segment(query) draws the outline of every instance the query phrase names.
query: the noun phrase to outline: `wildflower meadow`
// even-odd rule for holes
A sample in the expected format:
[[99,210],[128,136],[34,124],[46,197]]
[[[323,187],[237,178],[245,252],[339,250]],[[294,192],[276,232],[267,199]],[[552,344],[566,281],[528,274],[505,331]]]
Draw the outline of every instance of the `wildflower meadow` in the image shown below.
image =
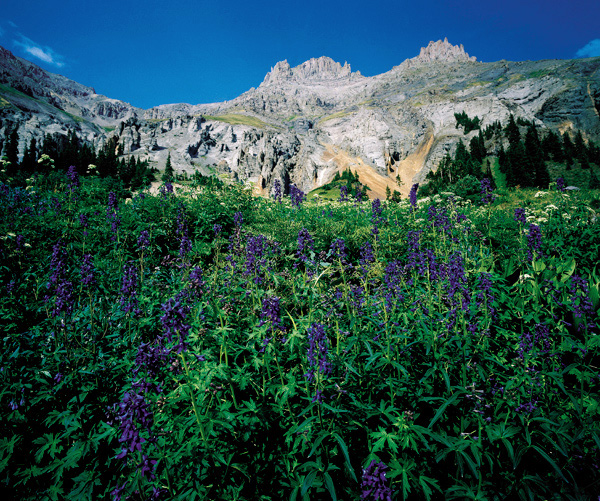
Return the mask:
[[296,185],[285,191],[277,182],[271,198],[256,197],[240,184],[165,186],[155,196],[144,190],[131,194],[95,176],[80,178],[74,169],[49,181],[40,173],[19,187],[5,179],[0,185],[0,431],[0,491],[7,500],[207,500],[596,499],[600,494],[600,338],[599,333],[600,231],[598,195],[591,191],[566,191],[560,182],[541,192],[509,189],[497,194],[486,179],[480,195],[464,200],[450,193],[420,198],[418,185],[400,202],[353,197],[343,190],[339,201],[310,200]]

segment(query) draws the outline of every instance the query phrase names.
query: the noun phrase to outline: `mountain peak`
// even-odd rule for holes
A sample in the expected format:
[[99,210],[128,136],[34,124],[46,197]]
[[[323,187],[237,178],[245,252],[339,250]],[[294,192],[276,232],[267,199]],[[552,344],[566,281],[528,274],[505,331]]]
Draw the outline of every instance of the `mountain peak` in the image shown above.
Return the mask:
[[346,62],[343,65],[326,56],[322,56],[318,58],[312,58],[293,68],[289,64],[286,60],[278,62],[265,77],[260,87],[275,83],[287,81],[328,81],[341,79],[356,76],[361,76],[359,72],[352,73],[350,65]]
[[452,45],[445,37],[444,40],[430,41],[427,47],[422,47],[418,56],[407,61],[414,63],[449,62],[476,62],[476,57],[472,56],[465,52],[463,45]]

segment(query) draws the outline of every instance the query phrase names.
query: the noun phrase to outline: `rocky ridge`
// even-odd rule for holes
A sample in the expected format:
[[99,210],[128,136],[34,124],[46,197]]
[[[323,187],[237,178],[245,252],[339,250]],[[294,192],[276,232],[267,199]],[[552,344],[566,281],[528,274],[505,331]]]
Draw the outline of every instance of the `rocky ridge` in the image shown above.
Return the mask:
[[371,195],[382,196],[386,185],[395,188],[395,177],[400,176],[405,194],[413,182],[421,182],[447,152],[452,152],[459,140],[471,140],[455,127],[454,113],[465,111],[470,116],[479,116],[484,127],[497,120],[505,122],[511,113],[556,131],[581,130],[588,139],[600,140],[600,58],[567,60],[480,63],[462,48],[445,41],[432,42],[417,55],[381,75],[366,77],[327,57],[314,58],[293,68],[286,60],[276,64],[257,88],[253,88],[230,102],[195,105],[179,103],[142,110],[123,102],[97,94],[95,90],[46,71],[0,48],[0,138],[8,127],[19,126],[21,152],[30,139],[48,133],[65,134],[70,130],[99,146],[111,135],[117,139],[123,155],[144,158],[162,169],[170,152],[175,170],[228,175],[233,178],[253,182],[259,192],[267,194],[277,178],[287,187],[292,181],[306,191],[328,182],[338,169],[349,167],[361,171],[365,181],[377,186]]

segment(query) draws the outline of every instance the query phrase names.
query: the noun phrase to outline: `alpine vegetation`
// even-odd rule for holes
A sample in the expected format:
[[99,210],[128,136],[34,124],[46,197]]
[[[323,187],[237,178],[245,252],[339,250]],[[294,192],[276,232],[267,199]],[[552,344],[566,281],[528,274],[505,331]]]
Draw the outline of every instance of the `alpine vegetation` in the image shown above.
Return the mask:
[[33,175],[25,187],[0,173],[0,361],[0,488],[6,499],[97,500],[363,499],[595,499],[600,489],[599,267],[600,235],[597,192],[567,190],[560,180],[538,197],[536,190],[497,189],[485,178],[469,200],[448,192],[426,197],[415,182],[407,199],[370,200],[343,187],[330,202],[312,198],[293,185],[274,184],[270,197],[255,197],[243,185],[193,181],[175,189],[168,179],[156,196],[146,191],[131,193],[114,181],[69,171]]

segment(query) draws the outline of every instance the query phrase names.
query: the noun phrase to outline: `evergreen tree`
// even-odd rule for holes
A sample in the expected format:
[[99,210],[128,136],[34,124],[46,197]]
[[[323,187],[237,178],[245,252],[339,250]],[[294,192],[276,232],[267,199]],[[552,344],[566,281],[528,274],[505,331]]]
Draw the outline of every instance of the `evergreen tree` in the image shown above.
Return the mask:
[[520,141],[515,145],[511,145],[507,151],[506,156],[506,177],[507,185],[513,187],[520,186],[522,187],[530,185],[530,181],[531,177],[528,171],[528,160],[525,147],[522,141]]
[[518,144],[521,139],[519,128],[515,121],[514,116],[511,114],[509,118],[509,122],[505,129],[506,136],[508,139],[510,145],[515,146]]
[[166,183],[168,182],[172,182],[174,178],[174,170],[171,163],[171,159],[170,152],[169,153],[167,159],[164,173],[162,177],[162,181]]
[[499,168],[502,173],[506,173],[507,169],[507,163],[506,152],[504,149],[503,145],[501,145],[499,150],[498,155]]
[[19,163],[18,158],[18,145],[19,137],[17,127],[15,127],[8,136],[8,140],[6,146],[6,151],[5,155],[12,165],[12,168],[16,168]]
[[58,145],[54,138],[49,134],[45,134],[40,154],[39,156],[46,154],[56,162],[58,158]]
[[588,185],[589,189],[600,189],[600,181],[596,175],[594,171],[594,169],[590,169],[590,174],[589,183]]
[[561,163],[564,161],[564,157],[561,142],[557,134],[550,130],[542,142],[542,146],[545,157],[548,160],[552,159],[553,160]]
[[29,147],[25,149],[21,166],[24,171],[28,173],[31,173],[35,171],[37,166],[37,143],[35,138],[32,138],[30,142]]
[[588,160],[588,149],[585,143],[580,129],[575,135],[574,142],[574,149],[576,158],[583,164],[584,162]]
[[96,154],[94,150],[91,146],[87,144],[82,144],[78,151],[78,158],[77,163],[80,167],[80,172],[83,174],[87,173],[89,165],[97,165],[97,158]]
[[459,179],[468,175],[474,175],[479,178],[481,173],[480,166],[473,158],[461,140],[459,140],[455,154],[451,176],[450,183],[451,184],[455,182]]
[[472,138],[470,142],[470,148],[469,146],[471,156],[473,160],[481,164],[487,153],[485,147],[484,141],[483,134],[480,129],[479,135]]
[[563,151],[564,159],[567,164],[572,164],[573,160],[575,157],[575,149],[570,137],[566,131],[563,135]]
[[535,126],[532,123],[527,130],[525,141],[525,151],[526,151],[528,171],[527,182],[524,186],[536,186],[542,188],[546,188],[551,180],[544,160],[544,156],[540,140]]
[[589,144],[589,160],[594,163],[598,166],[600,167],[600,147],[597,146],[593,144]]

